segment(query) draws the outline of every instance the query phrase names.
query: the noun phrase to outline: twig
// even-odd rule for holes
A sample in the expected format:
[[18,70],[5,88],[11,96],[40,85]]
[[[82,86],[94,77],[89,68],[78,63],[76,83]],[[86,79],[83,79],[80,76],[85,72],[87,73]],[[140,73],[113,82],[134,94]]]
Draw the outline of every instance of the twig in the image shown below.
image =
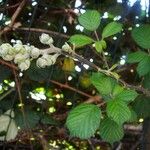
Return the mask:
[[72,87],[67,84],[65,84],[58,82],[54,80],[49,80],[50,82],[59,86],[62,88],[69,89],[80,94],[89,98],[93,98],[93,96],[92,96],[77,89]]
[[35,28],[31,28],[21,27],[19,28],[13,27],[13,30],[20,31],[30,31],[28,32],[32,31],[30,32],[44,33],[50,34],[52,36],[57,36],[62,37],[66,39],[69,39],[69,36],[62,33],[57,32],[44,29]]
[[7,25],[1,32],[0,30],[0,35],[1,35],[11,30],[12,30],[13,25],[14,25],[16,20],[20,13],[22,9],[25,5],[26,4],[26,0],[23,0],[20,4],[11,18],[11,22],[8,27]]
[[0,101],[6,97],[8,95],[14,91],[15,91],[15,88],[12,88],[9,90],[0,97]]

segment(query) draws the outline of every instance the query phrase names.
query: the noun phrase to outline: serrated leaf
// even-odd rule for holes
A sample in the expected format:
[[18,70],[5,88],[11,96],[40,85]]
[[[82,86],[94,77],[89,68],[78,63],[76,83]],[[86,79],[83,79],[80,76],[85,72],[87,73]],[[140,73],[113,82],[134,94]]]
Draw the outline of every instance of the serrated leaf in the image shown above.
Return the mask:
[[113,143],[113,142],[121,140],[123,137],[124,136],[123,127],[118,125],[117,123],[112,120],[108,118],[105,118],[105,119],[101,121],[100,126],[100,135],[102,138],[104,140],[108,142]]
[[114,22],[110,22],[112,23],[107,24],[105,28],[103,30],[102,34],[102,38],[106,38],[115,34],[119,32],[121,32],[122,28],[122,24],[120,23]]
[[98,42],[95,42],[95,48],[97,52],[102,52],[103,50],[102,45],[100,41],[96,41]]
[[81,34],[77,34],[72,36],[71,36],[69,40],[73,45],[74,43],[76,47],[81,47],[92,43],[93,42],[95,41],[91,38],[87,36]]
[[95,132],[98,128],[100,123],[101,111],[96,105],[90,104],[81,104],[73,109],[69,114],[67,118],[66,125],[69,130],[71,135],[77,137],[82,138],[80,139],[85,139],[90,137],[94,135]]
[[132,36],[136,43],[143,48],[147,49],[150,48],[150,25],[140,25],[142,26],[133,29],[132,32]]
[[141,51],[136,51],[138,52],[131,53],[128,55],[127,60],[128,63],[136,63],[142,61],[146,56],[147,58],[147,54],[146,53]]
[[150,117],[150,99],[143,96],[140,96],[134,101],[133,105],[133,109],[136,113],[139,119],[140,118],[145,118]]
[[115,99],[126,102],[127,103],[133,101],[138,95],[136,91],[132,90],[124,89],[124,90],[120,92],[120,93],[115,96]]
[[149,73],[150,71],[150,56],[145,57],[142,61],[141,60],[137,67],[137,71],[139,75],[139,76],[143,76]]
[[15,114],[16,114],[15,119],[16,122],[19,127],[24,129],[29,128],[27,127],[34,128],[36,126],[40,119],[40,115],[36,112],[30,109],[27,109],[27,107],[24,111],[25,115],[25,119],[21,111],[19,110],[17,110]]
[[130,116],[131,118],[131,114],[130,110],[125,102],[117,100],[112,100],[107,103],[107,107],[106,109],[108,117],[113,119],[114,121],[120,125],[121,125],[128,120],[129,120]]
[[98,11],[94,10],[87,10],[85,13],[80,15],[78,19],[79,23],[86,29],[90,31],[95,31],[98,27],[100,24],[100,15]]
[[112,78],[108,77],[103,74],[99,73],[93,73],[91,77],[91,82],[100,93],[104,95],[108,95],[111,94],[112,91],[116,82]]
[[144,88],[150,89],[150,73],[144,76],[143,85]]

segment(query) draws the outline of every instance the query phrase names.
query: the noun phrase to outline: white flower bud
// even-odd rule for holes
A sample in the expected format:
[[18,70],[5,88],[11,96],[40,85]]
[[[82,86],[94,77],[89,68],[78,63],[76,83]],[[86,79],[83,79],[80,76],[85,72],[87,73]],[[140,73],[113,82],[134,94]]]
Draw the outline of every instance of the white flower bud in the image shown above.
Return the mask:
[[26,52],[26,50],[22,44],[19,43],[14,45],[15,53],[22,53],[22,54]]
[[27,70],[30,66],[30,61],[31,60],[27,59],[23,62],[19,63],[19,65],[18,66],[21,71]]
[[10,61],[14,59],[14,55],[10,55],[8,54],[4,56],[1,57],[5,60],[8,61]]
[[12,50],[13,48],[10,44],[6,43],[5,43],[1,45],[0,48],[0,56],[6,56],[11,48]]
[[40,54],[40,50],[37,48],[33,46],[30,48],[32,48],[30,54],[31,57],[34,58],[38,58]]
[[69,43],[64,42],[66,43],[62,46],[62,50],[66,51],[64,52],[70,52],[68,53],[72,52],[72,48],[67,44]]
[[46,59],[42,57],[40,58],[38,58],[36,62],[37,67],[44,68],[46,67],[48,63]]
[[29,58],[29,54],[28,53],[24,54],[20,54],[20,53],[16,55],[15,54],[14,63],[16,63],[17,64],[22,62]]
[[23,45],[27,53],[30,53],[31,51],[31,46],[25,45]]
[[39,38],[41,43],[49,45],[53,44],[53,40],[52,37],[51,37],[47,34],[43,33]]

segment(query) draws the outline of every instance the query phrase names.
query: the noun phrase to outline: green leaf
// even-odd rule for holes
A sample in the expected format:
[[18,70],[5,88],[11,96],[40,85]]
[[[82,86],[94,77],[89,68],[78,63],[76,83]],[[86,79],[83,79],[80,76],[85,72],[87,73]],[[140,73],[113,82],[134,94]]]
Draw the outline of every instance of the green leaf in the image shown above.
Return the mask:
[[137,121],[137,116],[136,112],[132,109],[130,107],[131,115],[131,116],[129,120],[128,121],[128,122],[132,122],[132,123]]
[[90,31],[95,31],[98,27],[100,24],[100,15],[98,11],[94,10],[87,10],[85,13],[80,15],[78,19],[79,23],[86,29]]
[[145,76],[144,77],[143,84],[144,88],[150,89],[150,73]]
[[98,42],[95,42],[95,48],[97,52],[102,52],[103,50],[102,45],[100,41],[96,41]]
[[117,95],[116,95],[115,99],[122,101],[127,102],[127,103],[133,101],[138,95],[136,91],[132,90],[125,89],[122,91]]
[[128,55],[127,60],[128,63],[136,63],[142,61],[146,56],[147,58],[147,54],[146,53],[141,51],[136,51],[138,52],[131,53]]
[[84,46],[88,44],[92,44],[90,43],[94,42],[94,40],[87,36],[81,34],[77,34],[72,36],[71,36],[69,40],[73,45],[74,43],[76,47],[80,47]]
[[67,118],[66,124],[72,136],[78,137],[82,139],[85,139],[90,137],[94,135],[95,132],[98,128],[100,123],[101,111],[96,105],[90,104],[81,104],[73,109],[69,114]]
[[116,83],[114,79],[111,78],[106,76],[106,75],[99,73],[93,73],[91,77],[91,82],[100,93],[104,95],[110,95],[114,87],[115,83]]
[[142,25],[139,27],[137,27],[132,30],[132,36],[136,43],[143,48],[147,49],[150,48],[150,25]]
[[43,81],[48,79],[50,74],[52,70],[51,68],[53,67],[49,66],[51,67],[42,68],[38,68],[36,65],[35,61],[34,60],[31,64],[30,68],[24,73],[32,80],[35,81]]
[[106,110],[107,112],[108,117],[112,118],[114,121],[120,125],[124,123],[125,121],[129,120],[130,116],[131,118],[131,114],[130,110],[125,102],[117,100],[112,100],[108,102]]
[[150,117],[150,98],[147,98],[143,96],[139,96],[134,102],[133,105],[133,109],[136,113],[139,119],[140,118],[145,118]]
[[100,126],[100,135],[102,138],[104,140],[108,142],[113,143],[113,142],[121,140],[123,137],[124,136],[123,127],[118,125],[117,123],[112,120],[108,118],[105,118],[105,119],[101,121]]
[[107,24],[105,28],[103,30],[102,34],[102,38],[106,38],[115,34],[119,32],[121,32],[122,28],[122,24],[120,23],[114,22],[110,22],[112,23]]
[[139,75],[139,76],[143,76],[149,73],[150,71],[150,56],[145,57],[142,61],[141,60],[137,67],[137,71]]
[[15,113],[16,115],[15,116],[15,120],[17,124],[20,128],[25,128],[25,129],[29,127],[32,128],[34,128],[36,126],[40,119],[40,115],[36,112],[30,109],[25,109],[24,113],[25,111],[25,119],[21,111],[19,110],[18,109]]
[[50,115],[44,114],[42,117],[41,122],[44,124],[57,125],[58,124],[57,121],[54,120]]

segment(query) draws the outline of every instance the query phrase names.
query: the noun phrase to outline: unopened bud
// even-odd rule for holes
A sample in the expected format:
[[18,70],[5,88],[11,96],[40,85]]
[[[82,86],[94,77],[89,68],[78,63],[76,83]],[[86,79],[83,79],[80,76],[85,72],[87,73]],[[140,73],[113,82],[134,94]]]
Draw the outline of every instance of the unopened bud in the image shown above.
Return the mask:
[[19,63],[19,65],[18,66],[21,71],[27,70],[30,66],[30,61],[31,60],[27,59],[23,62]]
[[8,61],[10,61],[14,59],[14,56],[12,55],[7,54],[7,55],[1,57],[5,60]]
[[53,40],[52,37],[51,37],[47,34],[43,33],[39,38],[41,43],[49,45],[53,44]]
[[66,43],[62,46],[62,50],[66,51],[64,52],[69,52],[69,54],[72,50],[72,48],[67,44],[69,43],[64,42]]
[[46,59],[42,57],[40,58],[38,58],[36,62],[37,67],[41,68],[45,68],[46,67],[48,63]]
[[33,46],[30,48],[32,48],[30,54],[31,57],[34,58],[38,58],[40,54],[40,50],[37,48]]
[[22,53],[22,54],[26,52],[26,50],[22,44],[19,43],[14,45],[15,53]]
[[25,55],[18,53],[20,54],[15,55],[14,62],[15,63],[17,64],[22,62],[26,60],[28,57],[29,59],[29,54],[28,53],[24,54]]
[[0,48],[0,56],[6,56],[11,48],[12,50],[13,48],[10,44],[6,43],[5,43],[1,45]]

